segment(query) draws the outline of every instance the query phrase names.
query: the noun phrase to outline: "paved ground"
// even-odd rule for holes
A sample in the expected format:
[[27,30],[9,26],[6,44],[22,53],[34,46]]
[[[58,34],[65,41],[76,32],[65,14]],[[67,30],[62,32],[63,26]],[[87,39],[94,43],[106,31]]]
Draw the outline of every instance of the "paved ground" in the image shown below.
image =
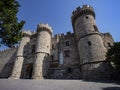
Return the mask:
[[0,90],[120,90],[120,84],[114,83],[108,83],[92,82],[87,82],[80,80],[12,80],[4,79],[0,79]]

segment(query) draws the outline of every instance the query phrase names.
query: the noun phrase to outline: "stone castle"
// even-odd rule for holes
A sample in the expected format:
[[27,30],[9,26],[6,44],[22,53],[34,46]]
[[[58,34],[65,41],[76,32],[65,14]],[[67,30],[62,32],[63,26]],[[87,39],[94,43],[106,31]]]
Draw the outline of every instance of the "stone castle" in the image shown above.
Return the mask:
[[109,79],[111,76],[111,67],[109,61],[108,63],[105,56],[107,51],[113,43],[114,42],[112,36],[108,33],[100,33],[97,27],[95,20],[95,13],[93,8],[89,5],[84,5],[81,7],[75,8],[77,9],[72,12],[71,20],[73,28],[73,33],[69,32],[66,33],[68,34],[58,34],[53,37],[52,33],[53,31],[51,27],[47,24],[39,24],[37,27],[37,31],[35,32],[27,31],[23,31],[23,37],[21,40],[21,42],[18,47],[11,48],[8,50],[0,51],[0,78],[18,79],[22,78],[23,79],[45,79],[43,78],[50,79]]

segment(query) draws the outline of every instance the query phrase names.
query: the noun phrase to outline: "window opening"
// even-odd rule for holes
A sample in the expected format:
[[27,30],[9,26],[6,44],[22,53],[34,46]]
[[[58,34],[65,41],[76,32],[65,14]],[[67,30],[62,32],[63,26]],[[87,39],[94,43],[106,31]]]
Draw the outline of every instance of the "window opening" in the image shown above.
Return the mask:
[[88,45],[91,46],[91,41],[88,41]]

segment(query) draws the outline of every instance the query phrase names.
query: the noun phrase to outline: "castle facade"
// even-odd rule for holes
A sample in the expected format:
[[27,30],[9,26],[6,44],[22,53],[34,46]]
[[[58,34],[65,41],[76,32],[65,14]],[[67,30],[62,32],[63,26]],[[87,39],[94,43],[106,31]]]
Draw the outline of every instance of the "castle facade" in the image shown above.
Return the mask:
[[23,31],[23,37],[22,37],[20,45],[17,47],[11,48],[8,50],[0,51],[0,78],[18,79],[22,78],[23,79],[82,79],[80,78],[87,79],[101,79],[108,78],[109,80],[111,73],[111,67],[109,61],[108,63],[105,56],[107,51],[113,43],[114,42],[112,36],[108,33],[100,33],[95,21],[95,13],[93,8],[89,5],[83,5],[81,8],[79,7],[74,10],[71,17],[71,20],[73,28],[73,33],[69,32],[66,33],[68,34],[58,34],[53,37],[53,31],[51,27],[47,24],[39,24],[37,27],[37,31],[35,32],[27,31]]

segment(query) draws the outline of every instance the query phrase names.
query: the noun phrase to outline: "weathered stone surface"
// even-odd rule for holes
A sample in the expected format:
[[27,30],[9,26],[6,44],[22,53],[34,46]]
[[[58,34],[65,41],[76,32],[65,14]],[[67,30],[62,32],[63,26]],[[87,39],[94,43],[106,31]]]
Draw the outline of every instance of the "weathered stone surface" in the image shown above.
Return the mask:
[[[100,68],[100,65],[99,64],[95,64],[96,62],[99,63],[97,62],[102,62],[106,60],[106,55],[107,49],[104,44],[104,40],[108,39],[106,37],[103,41],[103,39],[98,29],[95,21],[95,17],[94,16],[95,14],[94,11],[95,10],[91,10],[91,7],[89,7],[85,6],[85,8],[83,7],[85,9],[83,9],[78,10],[77,8],[76,13],[79,13],[78,14],[78,15],[77,18],[72,18],[72,21],[74,21],[73,26],[75,35],[78,42],[77,41],[79,51],[80,61],[82,73],[82,77],[85,79],[88,78],[86,79],[91,79],[95,78],[98,79],[95,77],[99,76],[100,73],[99,74],[96,72],[100,72],[102,71],[100,70],[105,69],[107,68],[105,67],[101,69],[98,69],[96,68]],[[76,16],[76,14],[74,15],[74,13],[72,17],[74,17]],[[92,75],[93,73],[97,73],[96,75]],[[105,73],[109,75],[107,72],[103,72]],[[80,16],[79,14],[80,12],[81,14]],[[92,12],[93,14],[94,12],[94,15],[92,14],[91,14]],[[97,69],[96,71],[93,69]],[[76,20],[73,20],[74,19]],[[104,75],[103,76],[104,78]]]
[[24,50],[24,47],[30,40],[29,34],[27,34],[25,33],[24,37],[22,39],[19,47],[18,50],[16,57],[14,66],[12,72],[11,77],[10,75],[9,79],[19,79],[21,75],[22,68],[24,59],[23,55],[24,53],[23,54]]
[[51,42],[52,34],[52,30],[48,25],[47,23],[47,25],[41,24],[43,25],[38,25],[37,32],[37,41],[36,45],[35,58],[33,70],[33,74],[32,78],[35,79],[42,79],[46,77],[47,77],[47,72],[46,63],[44,63],[46,59],[46,56],[47,58],[49,54],[50,56]]
[[15,48],[11,48],[7,50],[5,50],[1,52],[0,53],[0,78],[8,78],[11,74],[15,60],[16,56],[16,53],[18,49],[18,47],[13,47]]

